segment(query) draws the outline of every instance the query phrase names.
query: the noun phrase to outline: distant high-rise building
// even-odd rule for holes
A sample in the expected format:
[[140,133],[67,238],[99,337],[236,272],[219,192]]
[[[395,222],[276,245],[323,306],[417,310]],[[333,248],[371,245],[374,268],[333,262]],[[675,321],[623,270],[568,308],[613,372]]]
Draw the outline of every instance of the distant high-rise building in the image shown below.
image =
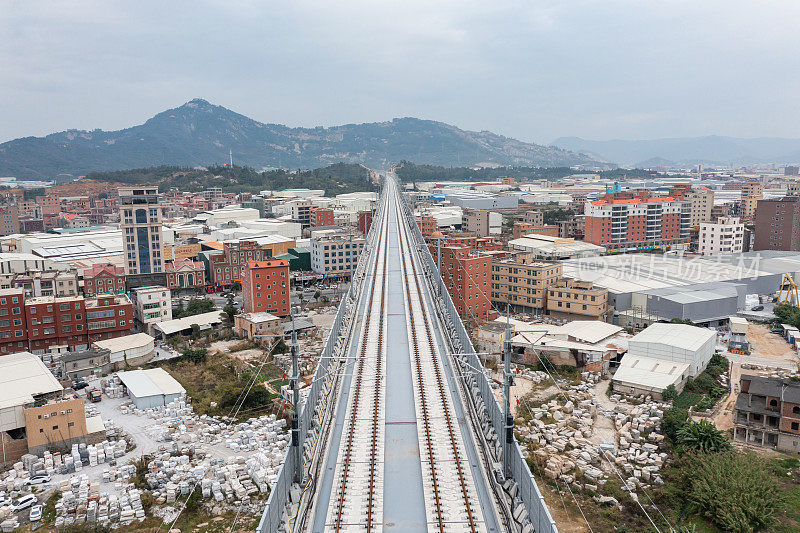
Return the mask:
[[122,230],[125,259],[125,275],[131,275],[159,273],[164,271],[163,261],[162,218],[157,187],[123,187],[118,189],[120,201],[120,225]]
[[243,308],[246,313],[266,312],[279,316],[285,316],[290,314],[290,298],[291,290],[289,274],[289,262],[285,260],[270,259],[261,261],[252,260],[247,262],[243,270],[242,279],[242,288]]
[[688,225],[689,221],[688,201],[676,201],[672,197],[662,198],[652,198],[610,199],[608,194],[601,200],[587,202],[585,210],[585,241],[595,245],[604,246],[613,251],[623,251],[629,249],[652,249],[670,245],[687,243],[689,239]]
[[800,166],[794,165],[787,165],[784,170],[784,175],[789,176],[795,176],[799,174],[800,174]]
[[698,251],[704,255],[713,255],[741,253],[744,249],[744,225],[740,223],[739,219],[734,217],[721,217],[714,223],[709,222],[700,224]]
[[706,187],[700,187],[685,194],[684,199],[690,202],[690,227],[697,227],[702,223],[711,221],[711,212],[714,202],[714,192]]

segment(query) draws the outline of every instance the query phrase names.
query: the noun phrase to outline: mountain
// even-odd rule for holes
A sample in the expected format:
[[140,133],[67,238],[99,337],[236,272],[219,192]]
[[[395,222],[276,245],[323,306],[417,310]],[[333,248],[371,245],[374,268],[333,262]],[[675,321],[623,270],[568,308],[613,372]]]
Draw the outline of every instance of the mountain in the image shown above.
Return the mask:
[[593,163],[588,157],[555,148],[523,142],[484,131],[478,132],[466,131],[445,123],[413,118],[401,118],[386,122],[344,125],[327,128],[293,128],[282,125],[262,123],[201,99],[195,99],[177,108],[160,113],[140,125],[116,131],[88,131],[70,130],[41,137],[25,137],[0,144],[0,175],[24,178],[42,177],[51,178],[62,173],[77,175],[89,172],[166,165],[194,166],[228,162],[232,150],[234,163],[259,168],[315,168],[337,162],[361,163],[371,167],[384,168],[402,160],[448,166],[461,165],[505,165],[566,166]]
[[780,164],[797,163],[800,159],[800,139],[776,138],[739,138],[719,136],[707,136],[703,137],[671,138],[648,140],[613,140],[603,141],[589,140],[576,137],[563,137],[554,141],[553,145],[570,151],[582,153],[594,158],[619,164],[640,166],[659,161],[667,164],[661,166],[691,166],[701,163],[707,165],[739,165],[773,163]]

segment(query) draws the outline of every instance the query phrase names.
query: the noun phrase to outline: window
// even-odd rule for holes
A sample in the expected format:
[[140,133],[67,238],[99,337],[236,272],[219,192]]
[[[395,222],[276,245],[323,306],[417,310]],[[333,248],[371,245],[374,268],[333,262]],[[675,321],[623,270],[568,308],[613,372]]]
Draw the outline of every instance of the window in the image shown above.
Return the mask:
[[73,422],[69,422],[68,425],[68,427],[72,427],[76,424]]
[[58,425],[53,425],[52,428],[54,430],[58,430]]
[[794,406],[792,410],[793,414],[800,414],[800,406]]
[[800,423],[796,422],[792,422],[791,425],[791,429],[796,431],[796,430],[800,429]]

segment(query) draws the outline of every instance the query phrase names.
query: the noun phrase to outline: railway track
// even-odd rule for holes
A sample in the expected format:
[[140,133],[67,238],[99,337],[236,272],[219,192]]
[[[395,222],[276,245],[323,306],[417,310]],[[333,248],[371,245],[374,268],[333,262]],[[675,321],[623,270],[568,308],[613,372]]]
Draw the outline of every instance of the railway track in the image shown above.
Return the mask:
[[400,204],[396,199],[394,208],[397,216],[400,240],[401,268],[404,282],[407,325],[411,347],[412,369],[418,416],[418,438],[420,442],[420,453],[427,482],[424,487],[430,507],[428,514],[428,528],[440,531],[480,531],[483,525],[480,506],[472,490],[473,484],[459,428],[454,418],[452,407],[432,329],[431,318],[423,307],[424,297],[416,266],[413,260],[414,255]]
[[[381,228],[382,237],[378,241],[379,246],[376,254],[370,291],[360,343],[346,425],[344,441],[338,462],[340,466],[336,501],[330,510],[326,528],[338,532],[355,528],[369,532],[382,530],[383,418],[385,397],[384,382],[384,371],[387,285],[388,267],[386,244],[388,233],[388,225],[384,223]],[[366,458],[360,456],[366,449],[368,453]]]

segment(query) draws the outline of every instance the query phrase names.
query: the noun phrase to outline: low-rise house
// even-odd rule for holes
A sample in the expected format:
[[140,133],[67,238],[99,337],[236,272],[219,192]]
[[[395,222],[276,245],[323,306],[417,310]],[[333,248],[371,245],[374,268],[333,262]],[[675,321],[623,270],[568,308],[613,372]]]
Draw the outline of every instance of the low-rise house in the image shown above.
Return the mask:
[[773,448],[781,451],[795,453],[800,452],[800,383],[787,379],[743,374],[740,378],[740,389],[734,409],[734,440],[751,445]]
[[61,367],[61,375],[65,378],[73,382],[86,377],[93,376],[101,376],[109,373],[111,369],[110,358],[110,351],[107,349],[91,349],[81,351],[67,352],[61,355],[60,361]]
[[266,337],[257,337],[261,335],[283,335],[283,322],[282,318],[266,312],[258,313],[245,313],[234,316],[234,332],[241,337],[257,341],[268,344],[274,342],[274,338]]
[[92,348],[96,351],[107,351],[109,355],[109,361],[112,370],[117,370],[125,368],[127,366],[137,366],[150,361],[154,355],[154,338],[146,333],[138,333],[127,336],[105,340],[97,341],[92,344]]
[[177,258],[173,261],[165,264],[167,286],[172,290],[182,290],[187,289],[192,290],[205,288],[205,268],[202,262],[193,260],[189,258]]

